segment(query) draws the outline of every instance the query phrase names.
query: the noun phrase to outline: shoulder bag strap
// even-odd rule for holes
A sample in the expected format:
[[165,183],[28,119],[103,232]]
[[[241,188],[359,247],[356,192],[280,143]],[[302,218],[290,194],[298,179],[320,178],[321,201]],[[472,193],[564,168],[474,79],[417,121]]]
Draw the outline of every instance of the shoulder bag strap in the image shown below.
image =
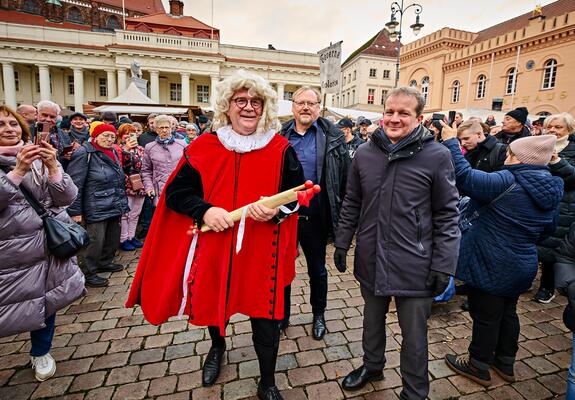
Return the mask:
[[[48,211],[44,208],[40,202],[31,194],[27,188],[25,188],[21,183],[18,187],[22,193],[24,197],[39,216],[43,219],[49,215]],[[11,169],[6,166],[0,166],[0,170],[1,169],[6,173],[10,172]]]
[[500,194],[489,203],[488,204],[483,206],[474,212],[474,216],[476,219],[479,215],[481,213],[498,201],[513,190],[517,185],[517,184],[518,183],[514,182],[503,192]]

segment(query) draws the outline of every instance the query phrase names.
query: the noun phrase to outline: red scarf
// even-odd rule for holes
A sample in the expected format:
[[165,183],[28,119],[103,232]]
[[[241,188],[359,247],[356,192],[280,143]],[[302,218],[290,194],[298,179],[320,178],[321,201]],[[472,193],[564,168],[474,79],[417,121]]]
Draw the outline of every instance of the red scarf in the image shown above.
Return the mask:
[[108,149],[102,147],[96,143],[94,142],[92,142],[92,144],[96,150],[97,150],[103,153],[112,159],[112,161],[117,162],[118,162],[118,160],[115,155],[112,148],[108,148]]

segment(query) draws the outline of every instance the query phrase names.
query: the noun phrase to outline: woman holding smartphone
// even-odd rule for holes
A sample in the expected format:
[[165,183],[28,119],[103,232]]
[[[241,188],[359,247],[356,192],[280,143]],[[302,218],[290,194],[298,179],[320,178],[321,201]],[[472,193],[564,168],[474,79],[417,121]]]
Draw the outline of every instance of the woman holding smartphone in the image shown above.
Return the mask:
[[128,199],[128,205],[130,210],[122,216],[121,221],[120,250],[131,251],[137,248],[141,248],[144,244],[135,237],[135,233],[139,216],[141,212],[145,197],[145,192],[141,176],[142,160],[144,156],[144,148],[138,145],[136,129],[132,124],[122,124],[118,129],[117,144],[121,147],[122,166],[125,177],[126,194]]

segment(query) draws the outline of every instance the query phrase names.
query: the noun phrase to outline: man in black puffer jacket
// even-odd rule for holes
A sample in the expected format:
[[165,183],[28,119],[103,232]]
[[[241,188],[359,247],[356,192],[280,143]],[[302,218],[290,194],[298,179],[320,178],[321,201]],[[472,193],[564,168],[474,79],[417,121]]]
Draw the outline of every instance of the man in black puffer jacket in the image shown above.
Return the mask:
[[557,228],[551,236],[538,244],[538,255],[542,271],[539,290],[534,297],[535,301],[547,304],[554,298],[554,282],[553,265],[556,261],[556,253],[561,243],[568,233],[571,225],[575,220],[575,175],[572,170],[575,165],[575,119],[568,113],[550,115],[545,121],[544,127],[547,133],[557,136],[556,151],[558,155],[552,159],[548,167],[553,175],[563,178],[564,182],[564,195],[559,207],[559,215],[557,221]]

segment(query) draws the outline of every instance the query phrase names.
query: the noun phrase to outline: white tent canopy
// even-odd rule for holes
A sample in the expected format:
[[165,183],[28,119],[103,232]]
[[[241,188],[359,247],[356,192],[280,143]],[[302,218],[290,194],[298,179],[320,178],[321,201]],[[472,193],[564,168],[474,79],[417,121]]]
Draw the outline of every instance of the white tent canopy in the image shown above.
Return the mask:
[[136,86],[132,81],[125,91],[115,98],[107,102],[111,103],[146,104],[158,104],[148,97]]

